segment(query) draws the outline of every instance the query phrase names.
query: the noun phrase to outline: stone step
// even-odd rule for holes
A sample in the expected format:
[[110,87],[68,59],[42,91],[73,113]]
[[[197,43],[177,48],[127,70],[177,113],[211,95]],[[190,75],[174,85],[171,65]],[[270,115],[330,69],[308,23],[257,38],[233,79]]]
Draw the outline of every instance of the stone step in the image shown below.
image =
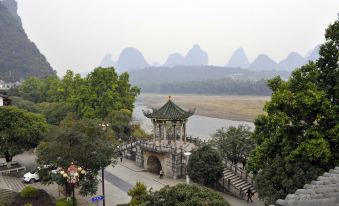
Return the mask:
[[0,189],[0,205],[9,205],[11,204],[14,197],[15,197],[16,193],[10,190],[4,189]]

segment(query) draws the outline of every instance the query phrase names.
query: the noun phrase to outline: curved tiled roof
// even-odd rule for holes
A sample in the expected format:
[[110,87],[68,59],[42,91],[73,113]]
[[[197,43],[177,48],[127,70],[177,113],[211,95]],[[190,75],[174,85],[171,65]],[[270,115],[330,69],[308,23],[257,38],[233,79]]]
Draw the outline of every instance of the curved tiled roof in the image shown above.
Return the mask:
[[339,205],[339,167],[334,167],[336,168],[330,170],[329,172],[325,172],[323,175],[318,177],[317,180],[311,182],[310,184],[306,184],[303,189],[298,189],[294,194],[290,194],[283,200],[281,199],[277,200],[276,205],[283,206],[335,206]]
[[153,109],[153,112],[145,111],[143,111],[144,114],[147,118],[165,120],[183,120],[188,118],[194,114],[194,110],[185,111],[169,99],[167,103],[160,108],[158,109]]

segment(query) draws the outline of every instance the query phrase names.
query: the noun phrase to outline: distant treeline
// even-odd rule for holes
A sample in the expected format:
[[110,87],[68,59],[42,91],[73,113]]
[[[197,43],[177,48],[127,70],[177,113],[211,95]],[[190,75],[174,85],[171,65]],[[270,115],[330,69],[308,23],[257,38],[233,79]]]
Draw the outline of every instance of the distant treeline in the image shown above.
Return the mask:
[[203,94],[226,95],[271,95],[272,91],[268,88],[266,84],[266,80],[260,80],[256,81],[250,80],[240,80],[228,78],[215,80],[195,81],[178,82],[156,83],[146,83],[136,84],[141,88],[141,92],[150,93],[182,93]]

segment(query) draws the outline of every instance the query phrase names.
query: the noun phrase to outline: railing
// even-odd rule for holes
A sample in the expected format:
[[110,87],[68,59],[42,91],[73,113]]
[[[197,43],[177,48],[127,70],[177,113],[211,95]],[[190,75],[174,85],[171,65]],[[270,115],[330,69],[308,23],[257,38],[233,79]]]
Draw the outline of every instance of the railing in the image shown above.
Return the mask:
[[237,167],[237,165],[235,165],[230,162],[226,160],[225,161],[225,167],[230,170],[237,176],[241,178],[246,181],[252,185],[253,185],[254,180],[253,175],[253,174],[247,172],[247,171]]
[[26,167],[24,166],[16,168],[9,169],[11,168],[6,169],[8,170],[4,170],[0,171],[0,174],[9,174],[14,172],[25,171],[26,171]]
[[220,185],[229,192],[230,192],[238,197],[243,199],[244,198],[245,198],[246,191],[242,191],[242,188],[238,188],[233,184],[231,183],[230,179],[225,179],[224,177],[219,180]]
[[[20,164],[16,161],[13,161],[8,164],[12,165],[16,165]],[[1,162],[0,163],[0,167],[8,166],[7,165],[7,163]]]
[[208,143],[208,141],[204,140],[202,140],[198,137],[187,136],[186,140],[188,141],[186,142],[194,143],[196,145],[200,145]]

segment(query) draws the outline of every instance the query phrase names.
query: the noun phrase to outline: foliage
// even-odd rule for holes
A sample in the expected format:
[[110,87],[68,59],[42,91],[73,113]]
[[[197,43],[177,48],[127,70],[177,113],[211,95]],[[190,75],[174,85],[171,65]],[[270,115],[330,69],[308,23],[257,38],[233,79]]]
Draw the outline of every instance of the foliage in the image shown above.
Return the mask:
[[231,126],[226,129],[224,128],[218,129],[216,133],[212,135],[213,139],[212,142],[215,147],[217,147],[223,157],[227,158],[235,164],[247,158],[250,152],[254,147],[254,142],[251,138],[252,133],[249,127],[241,125],[237,127]]
[[[109,165],[112,164],[112,160],[115,156],[116,145],[114,141],[114,136],[112,132],[108,127],[105,131],[102,127],[100,120],[92,119],[84,119],[78,120],[70,113],[60,124],[60,126],[54,128],[47,134],[46,138],[42,141],[37,150],[38,162],[41,165],[51,165],[55,167],[67,168],[72,162],[86,169],[86,173],[80,181],[80,193],[84,195],[92,194],[96,193],[98,183],[97,176],[100,169]],[[52,174],[50,178],[42,178],[43,183],[50,183],[51,181],[55,181],[59,184],[66,185],[66,180],[60,175],[56,175],[56,179],[52,179]],[[49,175],[45,171],[44,175]]]
[[27,203],[22,206],[34,206],[30,203]]
[[97,68],[86,77],[82,79],[79,74],[75,74],[71,71],[67,71],[62,80],[52,76],[40,79],[34,77],[26,79],[20,86],[11,90],[9,94],[13,96],[18,96],[35,103],[50,102],[58,102],[64,104],[67,104],[63,106],[69,108],[81,118],[92,118],[105,119],[109,113],[116,111],[120,111],[123,109],[133,111],[133,105],[136,97],[140,92],[138,88],[130,85],[129,82],[129,77],[127,73],[123,73],[119,75],[115,72],[114,68]]
[[26,110],[30,112],[36,113],[37,112],[35,106],[35,105],[32,101],[26,100],[21,97],[13,96],[10,97],[11,101],[11,105],[15,106],[22,109]]
[[266,81],[262,79],[257,81],[251,80],[242,80],[230,78],[221,78],[223,79],[203,80],[190,81],[176,82],[167,82],[154,84],[148,83],[150,82],[139,84],[143,92],[156,93],[173,93],[192,94],[227,95],[231,95],[235,94],[240,95],[269,95],[273,92],[266,86]]
[[[178,184],[172,187],[166,186],[158,191],[145,193],[144,189],[141,190],[143,191],[137,199],[141,202],[137,205],[142,205],[147,206],[156,205],[163,206],[161,205],[172,206],[180,205],[185,206],[229,206],[228,202],[224,200],[222,196],[215,192],[210,189],[204,187],[193,185],[182,184]],[[132,200],[130,204],[132,206]]]
[[20,193],[20,196],[23,198],[36,198],[38,196],[38,192],[39,190],[31,186],[28,186],[24,187]]
[[105,119],[105,120],[108,124],[109,127],[115,132],[116,136],[120,139],[125,139],[130,136],[131,131],[130,130],[129,124],[132,118],[132,112],[126,109],[123,109],[119,111],[111,111],[107,116]]
[[216,150],[212,147],[208,145],[206,145],[194,150],[193,150],[188,162],[187,171],[189,176],[192,180],[204,185],[213,185],[222,177],[223,167],[222,159],[218,151]]
[[[72,201],[74,200],[67,201],[67,198],[60,198],[62,199],[58,199],[56,202],[56,206],[73,206],[73,202]],[[77,201],[75,198],[75,205],[77,205]]]
[[142,201],[141,198],[146,195],[148,194],[147,188],[143,183],[139,182],[137,182],[135,186],[129,190],[127,194],[132,197],[130,204],[131,206],[135,206],[140,205]]
[[0,75],[1,79],[8,82],[12,82],[21,80],[22,78],[26,78],[30,76],[37,76],[41,77],[51,75],[55,75],[55,70],[54,72],[46,59],[39,51],[35,44],[29,40],[22,26],[13,16],[3,4],[3,2],[0,2],[0,46],[1,44],[0,53]]
[[142,139],[146,140],[151,139],[151,134],[146,133],[146,131],[141,128],[140,124],[131,124],[130,127],[132,131],[132,137],[139,138],[137,139]]
[[255,149],[250,156],[250,161],[248,165],[251,171],[257,174],[256,183],[260,198],[264,199],[268,203],[272,203],[278,198],[282,198],[329,169],[339,164],[339,69],[338,65],[339,45],[339,21],[337,21],[326,30],[326,41],[320,48],[320,57],[315,63],[311,62],[294,71],[290,79],[285,82],[278,77],[270,80],[269,85],[273,91],[272,100],[265,105],[265,110],[267,114],[259,116],[255,122],[256,128],[253,136],[257,144]]
[[66,116],[70,111],[71,113],[71,109],[67,104],[55,102],[50,103],[48,102],[43,102],[35,105],[35,108],[38,113],[42,114],[46,117],[47,123],[54,125],[59,125],[59,124]]
[[0,153],[4,154],[7,162],[11,161],[13,156],[21,153],[26,150],[36,147],[42,139],[44,134],[47,130],[47,125],[46,121],[42,115],[34,114],[18,108],[14,106],[7,106],[5,107],[0,107]]

